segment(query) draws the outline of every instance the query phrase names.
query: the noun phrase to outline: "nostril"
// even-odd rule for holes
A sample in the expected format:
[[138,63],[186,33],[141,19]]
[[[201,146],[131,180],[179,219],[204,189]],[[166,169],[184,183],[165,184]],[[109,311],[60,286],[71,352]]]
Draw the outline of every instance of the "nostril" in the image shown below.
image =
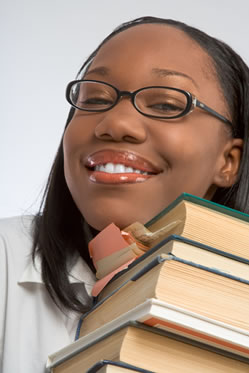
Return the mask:
[[117,105],[117,106],[106,112],[101,114],[101,118],[99,117],[95,127],[95,137],[103,141],[125,142],[134,143],[141,143],[145,141],[147,137],[147,131],[146,118],[136,111],[130,103],[124,102],[125,100]]
[[101,133],[97,131],[95,131],[95,134],[97,138],[105,141],[111,141],[113,140],[113,136],[111,134],[107,133]]
[[126,136],[123,137],[123,140],[127,142],[134,143],[138,143],[139,141],[134,137],[126,135]]

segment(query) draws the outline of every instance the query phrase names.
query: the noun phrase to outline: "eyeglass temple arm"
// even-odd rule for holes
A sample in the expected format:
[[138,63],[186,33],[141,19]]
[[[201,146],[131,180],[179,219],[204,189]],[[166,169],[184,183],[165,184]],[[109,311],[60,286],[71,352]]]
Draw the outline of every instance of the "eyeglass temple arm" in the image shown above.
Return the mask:
[[193,98],[193,105],[202,109],[208,112],[214,116],[218,118],[224,122],[232,126],[232,123],[230,121],[220,114],[195,98]]

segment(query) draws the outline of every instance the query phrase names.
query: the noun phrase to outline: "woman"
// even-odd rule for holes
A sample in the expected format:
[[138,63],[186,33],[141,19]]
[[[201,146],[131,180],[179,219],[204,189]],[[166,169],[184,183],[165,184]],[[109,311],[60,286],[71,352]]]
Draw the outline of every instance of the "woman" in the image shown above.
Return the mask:
[[107,37],[82,66],[76,81],[68,85],[67,98],[72,106],[60,146],[51,171],[40,212],[35,218],[8,219],[1,222],[1,282],[4,294],[1,312],[1,352],[3,372],[43,372],[47,355],[72,341],[79,314],[91,307],[91,289],[95,280],[93,267],[88,252],[87,243],[97,232],[113,221],[121,229],[135,221],[145,223],[164,208],[184,191],[249,213],[248,172],[249,70],[242,60],[230,47],[198,30],[176,21],[145,17],[123,24]]

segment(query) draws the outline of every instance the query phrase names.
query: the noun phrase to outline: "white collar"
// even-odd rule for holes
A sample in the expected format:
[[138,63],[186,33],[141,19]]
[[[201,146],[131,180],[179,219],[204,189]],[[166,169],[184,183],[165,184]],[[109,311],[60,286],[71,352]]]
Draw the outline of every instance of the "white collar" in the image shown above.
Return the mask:
[[[89,296],[92,288],[96,281],[96,277],[90,269],[84,260],[79,256],[72,268],[69,275],[69,281],[71,284],[78,283],[84,283]],[[37,254],[35,257],[34,264],[31,257],[27,265],[19,279],[18,284],[33,283],[37,283],[44,284],[41,273],[41,262],[40,258]]]

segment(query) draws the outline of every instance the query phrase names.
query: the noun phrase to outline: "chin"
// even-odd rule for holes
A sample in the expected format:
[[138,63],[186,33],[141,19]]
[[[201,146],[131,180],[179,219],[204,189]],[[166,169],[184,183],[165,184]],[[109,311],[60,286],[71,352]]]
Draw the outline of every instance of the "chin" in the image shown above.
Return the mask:
[[99,231],[103,230],[107,226],[112,223],[121,229],[125,228],[136,221],[138,221],[144,224],[153,217],[149,216],[147,219],[143,219],[146,214],[143,214],[143,218],[139,215],[136,213],[141,209],[137,208],[133,212],[131,208],[127,210],[116,208],[116,212],[112,205],[112,208],[107,208],[103,212],[101,208],[90,212],[93,212],[89,214],[89,209],[86,214],[85,211],[81,211],[84,218],[89,225],[93,228]]
[[102,230],[110,224],[113,223],[122,230],[123,229],[128,226],[135,221],[130,219],[126,219],[123,217],[118,216],[118,217],[108,215],[110,216],[98,216],[88,217],[90,216],[85,217],[86,222],[93,228],[98,231],[100,231]]

